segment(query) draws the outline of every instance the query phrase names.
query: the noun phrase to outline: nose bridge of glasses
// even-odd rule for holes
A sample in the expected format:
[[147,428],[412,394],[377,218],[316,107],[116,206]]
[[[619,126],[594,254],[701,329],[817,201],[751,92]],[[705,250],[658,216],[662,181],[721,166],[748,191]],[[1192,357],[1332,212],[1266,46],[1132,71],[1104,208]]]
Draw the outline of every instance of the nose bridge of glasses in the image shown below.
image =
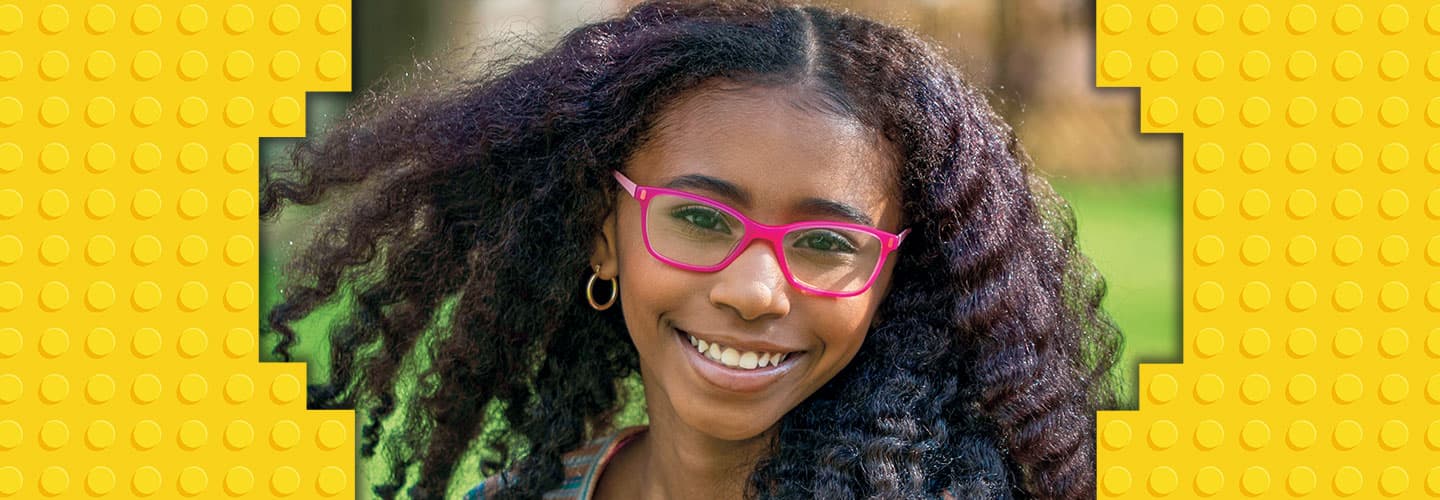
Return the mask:
[[758,239],[768,240],[774,244],[774,250],[779,251],[783,246],[783,239],[787,232],[784,227],[767,225],[751,219],[744,219],[746,222],[746,239],[752,241]]

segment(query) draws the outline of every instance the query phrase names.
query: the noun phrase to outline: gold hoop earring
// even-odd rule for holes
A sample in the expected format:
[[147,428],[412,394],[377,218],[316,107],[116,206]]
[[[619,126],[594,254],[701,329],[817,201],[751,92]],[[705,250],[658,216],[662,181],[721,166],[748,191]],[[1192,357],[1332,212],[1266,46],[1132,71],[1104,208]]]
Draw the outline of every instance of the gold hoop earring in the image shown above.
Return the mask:
[[596,264],[595,271],[590,278],[586,286],[586,296],[591,307],[598,311],[603,311],[611,307],[618,297],[618,277],[604,281],[609,281],[611,286],[611,293],[608,301],[602,304],[596,302],[593,292],[593,286],[597,280],[600,266]]

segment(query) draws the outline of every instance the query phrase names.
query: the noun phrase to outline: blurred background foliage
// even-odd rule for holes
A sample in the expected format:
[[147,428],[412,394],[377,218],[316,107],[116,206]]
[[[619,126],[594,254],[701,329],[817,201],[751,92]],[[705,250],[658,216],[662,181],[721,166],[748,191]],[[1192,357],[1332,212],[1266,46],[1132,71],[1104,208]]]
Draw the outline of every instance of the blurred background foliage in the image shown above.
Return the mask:
[[[1105,276],[1110,290],[1104,303],[1126,336],[1126,347],[1121,366],[1127,407],[1134,408],[1136,362],[1180,362],[1179,279],[1180,275],[1179,188],[1180,143],[1178,136],[1138,134],[1137,92],[1130,89],[1097,89],[1094,85],[1094,0],[831,0],[816,2],[910,28],[940,46],[971,82],[989,90],[992,104],[1016,130],[1038,168],[1071,204],[1077,216],[1080,246]],[[309,94],[307,109],[310,134],[317,134],[358,95],[385,79],[406,79],[416,64],[449,53],[468,54],[473,49],[494,46],[492,40],[516,40],[547,47],[576,25],[623,12],[634,0],[432,0],[428,1],[352,0],[354,94]],[[262,225],[261,276],[262,318],[279,299],[280,266],[292,248],[313,234],[314,207],[289,207],[277,221]],[[298,325],[303,338],[296,351],[298,359],[310,361],[311,381],[323,380],[328,372],[324,331],[341,310],[337,304],[317,312]],[[260,145],[267,166],[281,160],[294,139],[266,139]]]

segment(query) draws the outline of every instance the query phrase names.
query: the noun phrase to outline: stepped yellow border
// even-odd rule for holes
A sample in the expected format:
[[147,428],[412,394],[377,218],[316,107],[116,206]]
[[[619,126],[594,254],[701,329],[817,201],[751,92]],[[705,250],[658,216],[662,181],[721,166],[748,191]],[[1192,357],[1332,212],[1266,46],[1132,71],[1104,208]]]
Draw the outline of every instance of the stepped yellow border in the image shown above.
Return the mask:
[[1099,498],[1331,498],[1440,497],[1440,282],[1440,50],[1440,3],[1432,1],[1359,2],[1315,1],[1203,2],[1101,0],[1097,6],[1096,76],[1099,86],[1140,87],[1141,132],[1183,134],[1183,363],[1141,365],[1139,411],[1102,412],[1097,421]]
[[354,411],[306,411],[303,364],[259,363],[257,348],[258,137],[303,135],[305,91],[349,91],[351,26],[349,1],[136,2],[0,1],[0,498],[177,497],[219,498],[354,497]]
[[[0,1],[0,497],[354,497],[354,412],[305,410],[303,365],[257,362],[257,138],[304,134],[305,91],[349,91],[351,19],[348,1],[268,1],[209,3]],[[1100,86],[1140,87],[1141,132],[1183,134],[1184,364],[1141,366],[1140,411],[1103,412],[1097,422],[1099,497],[1438,497],[1440,487],[1440,234],[1440,6],[1433,1],[1355,2],[1322,1],[1186,2],[1101,0],[1097,6],[1096,76]]]

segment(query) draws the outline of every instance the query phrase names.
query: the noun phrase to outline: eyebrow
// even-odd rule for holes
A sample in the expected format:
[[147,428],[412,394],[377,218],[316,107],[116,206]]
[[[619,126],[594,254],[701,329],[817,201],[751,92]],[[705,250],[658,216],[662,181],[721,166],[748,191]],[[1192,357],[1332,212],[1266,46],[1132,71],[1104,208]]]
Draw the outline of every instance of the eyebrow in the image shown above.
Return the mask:
[[[749,193],[731,182],[714,177],[701,174],[687,174],[675,178],[665,183],[662,187],[673,189],[705,191],[738,204],[743,208],[750,208],[753,198]],[[865,212],[851,205],[828,199],[810,197],[803,200],[798,205],[801,211],[809,213],[818,213],[840,218],[851,222],[869,227],[874,227],[874,222]]]

